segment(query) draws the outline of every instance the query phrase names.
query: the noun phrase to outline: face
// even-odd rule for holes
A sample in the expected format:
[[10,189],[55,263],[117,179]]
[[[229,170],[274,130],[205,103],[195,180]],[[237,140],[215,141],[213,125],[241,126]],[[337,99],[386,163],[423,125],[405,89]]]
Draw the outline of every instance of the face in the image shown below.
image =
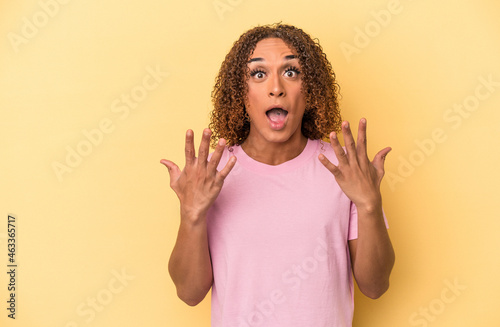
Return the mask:
[[302,90],[301,68],[297,56],[284,41],[278,38],[266,38],[257,43],[255,49],[248,62],[250,74],[248,81],[248,92],[245,104],[247,112],[250,118],[250,130],[247,140],[253,142],[293,143],[299,142],[304,138],[301,131],[302,120],[305,109],[305,100]]

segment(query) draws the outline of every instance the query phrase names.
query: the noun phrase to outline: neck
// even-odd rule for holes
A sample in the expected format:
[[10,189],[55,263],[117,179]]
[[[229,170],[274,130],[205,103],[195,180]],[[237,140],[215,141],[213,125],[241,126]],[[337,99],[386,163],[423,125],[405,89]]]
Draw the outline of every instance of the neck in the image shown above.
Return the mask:
[[288,140],[285,142],[266,142],[268,141],[260,142],[253,138],[247,138],[241,145],[242,148],[248,156],[257,161],[270,165],[278,165],[288,161],[298,156],[304,149],[307,143],[307,138],[301,134],[299,136]]

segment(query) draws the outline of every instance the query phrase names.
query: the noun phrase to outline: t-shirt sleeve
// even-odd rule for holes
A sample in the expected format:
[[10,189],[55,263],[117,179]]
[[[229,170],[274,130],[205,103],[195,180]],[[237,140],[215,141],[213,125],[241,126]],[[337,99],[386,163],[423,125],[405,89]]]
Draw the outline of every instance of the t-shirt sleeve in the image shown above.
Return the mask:
[[[349,225],[348,236],[348,240],[358,239],[358,214],[357,209],[353,202],[351,202],[350,213]],[[387,228],[389,228],[385,213],[383,209],[382,210],[383,216],[386,227]]]

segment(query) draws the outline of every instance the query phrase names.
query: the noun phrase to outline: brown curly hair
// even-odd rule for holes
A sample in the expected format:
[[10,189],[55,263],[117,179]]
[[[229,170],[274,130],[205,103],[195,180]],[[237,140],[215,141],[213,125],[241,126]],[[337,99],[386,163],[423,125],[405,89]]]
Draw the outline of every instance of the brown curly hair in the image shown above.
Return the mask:
[[250,131],[250,124],[244,104],[247,96],[248,89],[247,84],[249,73],[247,63],[257,44],[260,40],[268,38],[280,38],[292,49],[296,51],[301,66],[302,78],[302,90],[305,96],[306,106],[301,129],[304,136],[310,139],[320,139],[327,138],[330,132],[340,130],[341,119],[338,101],[339,86],[336,82],[335,75],[331,65],[317,40],[313,40],[309,35],[302,30],[290,25],[278,23],[269,25],[255,27],[241,35],[230,50],[221,66],[212,94],[212,100],[214,107],[210,115],[210,122],[209,126],[212,131],[211,146],[215,147],[219,138],[225,138],[228,146],[243,144]]

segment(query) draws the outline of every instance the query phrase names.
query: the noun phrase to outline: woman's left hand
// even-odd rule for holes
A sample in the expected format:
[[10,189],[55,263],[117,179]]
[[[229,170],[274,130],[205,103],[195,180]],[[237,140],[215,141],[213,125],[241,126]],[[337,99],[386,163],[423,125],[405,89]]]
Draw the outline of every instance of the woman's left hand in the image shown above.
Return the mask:
[[324,166],[335,176],[337,182],[343,191],[356,206],[358,210],[376,210],[381,208],[381,199],[380,186],[384,173],[384,161],[387,154],[392,150],[389,146],[379,151],[370,163],[367,153],[366,126],[366,119],[362,118],[359,124],[357,140],[357,146],[355,142],[348,122],[344,121],[341,127],[345,143],[345,152],[340,144],[335,131],[330,134],[331,145],[335,153],[338,160],[338,166],[333,164],[322,154],[319,155],[319,159]]

